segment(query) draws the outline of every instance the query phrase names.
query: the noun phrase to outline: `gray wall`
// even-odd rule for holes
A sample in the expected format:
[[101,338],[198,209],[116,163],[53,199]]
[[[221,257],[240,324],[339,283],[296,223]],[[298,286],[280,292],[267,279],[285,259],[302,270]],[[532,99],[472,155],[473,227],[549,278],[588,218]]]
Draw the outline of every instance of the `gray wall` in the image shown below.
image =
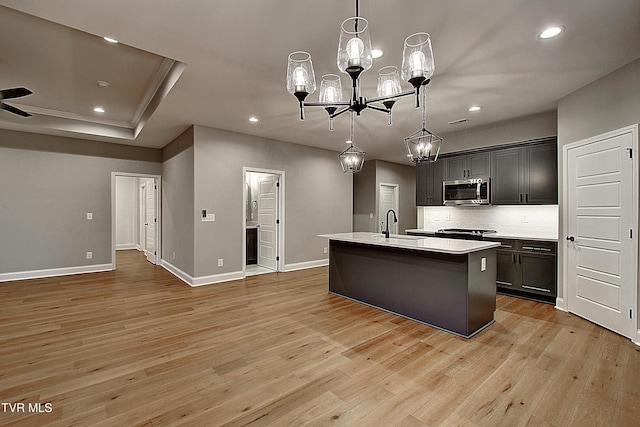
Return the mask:
[[[417,228],[416,190],[415,183],[415,168],[411,165],[404,165],[377,160],[376,165],[377,174],[376,179],[376,190],[380,183],[396,184],[399,186],[398,215],[398,222],[397,226],[398,234],[404,234],[404,230]],[[379,201],[377,201],[375,206],[379,206]],[[380,213],[376,211],[376,215]],[[376,193],[380,192],[377,189]]]
[[441,149],[441,154],[507,144],[516,142],[527,141],[545,137],[557,135],[557,116],[555,110],[550,112],[524,117],[511,121],[497,123],[487,126],[466,131],[454,132],[443,134],[444,143]]
[[[558,134],[559,200],[563,197],[562,179],[563,173],[563,161],[562,156],[563,146],[581,140],[634,124],[640,123],[640,58],[567,96],[558,102]],[[559,231],[563,229],[562,217],[564,212],[560,203],[559,212]],[[558,266],[563,266],[563,253],[559,250]],[[562,297],[562,275],[559,276],[559,296]]]
[[194,275],[194,223],[193,219],[194,201],[194,159],[193,128],[192,126],[162,150],[162,258],[182,271],[192,276]]
[[[405,229],[413,229],[417,227],[417,211],[415,201],[415,168],[411,165],[404,165],[378,160],[367,161],[360,173],[354,174],[354,202],[353,227],[354,231],[380,232],[380,225],[378,220],[379,212],[379,183],[396,184],[399,186],[398,233],[403,235]],[[373,218],[369,217],[373,212]]]
[[[366,161],[361,171],[353,175],[353,231],[361,231],[376,232],[380,231],[377,218],[377,202],[376,177],[377,171],[376,160],[371,161]],[[373,218],[370,218],[370,214],[373,214]]]
[[[244,236],[243,209],[244,167],[285,171],[285,243],[284,264],[289,265],[326,259],[323,248],[327,246],[326,240],[317,237],[318,234],[351,231],[352,215],[352,177],[342,173],[336,152],[204,127],[194,126],[195,153],[194,206],[191,216],[194,224],[195,248],[194,276],[198,277],[242,271],[242,244]],[[216,215],[216,222],[202,222],[199,215],[202,208]],[[224,267],[217,267],[217,261],[224,258]]]
[[[0,130],[0,239],[0,273],[8,273],[103,264],[111,263],[111,172],[159,174],[161,170],[160,151],[156,150],[77,139],[4,130]],[[93,221],[86,220],[86,212],[93,212]],[[86,259],[86,251],[93,251],[93,259]]]

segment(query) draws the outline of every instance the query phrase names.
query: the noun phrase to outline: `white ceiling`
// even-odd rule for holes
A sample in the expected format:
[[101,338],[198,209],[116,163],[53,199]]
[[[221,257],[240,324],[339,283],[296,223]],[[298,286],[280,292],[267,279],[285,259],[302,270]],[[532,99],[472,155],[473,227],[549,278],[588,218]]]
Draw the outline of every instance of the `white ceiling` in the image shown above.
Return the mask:
[[[307,107],[305,121],[300,121],[296,99],[286,91],[287,54],[295,50],[311,52],[317,80],[325,73],[337,73],[336,52],[341,21],[355,13],[355,1],[343,0],[48,0],[0,0],[0,21],[0,89],[26,85],[35,94],[9,103],[34,113],[34,117],[25,119],[0,110],[0,128],[64,135],[139,146],[162,148],[192,124],[200,125],[341,151],[350,129],[347,115],[335,119],[335,130],[330,133],[325,110]],[[559,99],[640,57],[640,0],[360,0],[360,15],[369,20],[372,44],[386,52],[363,77],[364,96],[374,96],[378,69],[388,65],[400,66],[404,38],[423,30],[432,36],[436,70],[428,89],[427,128],[440,135],[554,110]],[[421,114],[410,97],[396,103],[392,127],[383,113],[365,110],[356,121],[355,142],[372,158],[406,162],[402,139],[421,128]],[[565,25],[566,31],[556,39],[540,40],[536,34],[551,24]],[[100,37],[107,35],[120,40],[119,46],[107,45]],[[91,110],[99,103],[108,111],[100,116]],[[480,112],[468,113],[467,107],[477,104],[484,106]],[[112,83],[108,89],[96,88],[99,79]],[[462,117],[469,121],[458,125],[447,124]],[[251,115],[261,119],[256,125],[247,121]],[[350,81],[343,75],[345,94]],[[318,101],[316,92],[307,100]]]

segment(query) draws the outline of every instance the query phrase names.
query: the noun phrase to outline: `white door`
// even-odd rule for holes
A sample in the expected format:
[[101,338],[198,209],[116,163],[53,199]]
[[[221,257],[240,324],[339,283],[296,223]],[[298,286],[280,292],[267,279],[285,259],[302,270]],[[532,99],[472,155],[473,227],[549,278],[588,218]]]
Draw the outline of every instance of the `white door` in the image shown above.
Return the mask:
[[155,179],[148,179],[145,185],[145,254],[149,262],[156,264],[156,247],[155,243],[156,227],[156,218]]
[[[393,184],[380,184],[379,195],[379,222],[382,230],[386,230],[386,219],[387,213],[391,208],[395,211],[397,216],[399,216],[398,210],[397,197],[398,186]],[[393,222],[393,213],[389,213],[389,224],[390,234],[398,234],[397,223]]]
[[278,266],[277,241],[278,231],[278,176],[265,174],[258,177],[258,222],[259,226],[258,247],[258,265],[271,269],[277,270]]
[[633,315],[631,310],[635,307],[636,272],[635,267],[637,260],[634,240],[636,232],[633,228],[633,206],[634,202],[633,187],[633,162],[630,151],[633,146],[633,135],[629,132],[585,141],[567,149],[566,170],[567,234],[566,238],[568,310],[595,323],[629,338],[633,335]]

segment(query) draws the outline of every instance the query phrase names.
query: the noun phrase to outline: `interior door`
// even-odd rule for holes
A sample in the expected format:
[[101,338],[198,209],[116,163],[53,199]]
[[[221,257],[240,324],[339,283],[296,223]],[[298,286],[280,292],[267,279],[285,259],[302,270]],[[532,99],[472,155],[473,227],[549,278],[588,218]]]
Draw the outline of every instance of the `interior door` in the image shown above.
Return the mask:
[[587,141],[567,150],[567,175],[568,237],[566,235],[568,276],[568,307],[569,311],[631,339],[633,332],[633,315],[631,311],[634,307],[636,280],[635,275],[636,255],[633,225],[633,165],[629,150],[634,146],[631,132]]
[[278,228],[278,175],[264,174],[258,178],[258,222],[259,226],[258,249],[258,265],[277,271],[278,265],[277,242]]
[[156,265],[156,246],[155,242],[156,228],[156,218],[155,179],[148,179],[145,185],[145,254],[148,261]]
[[[397,193],[398,188],[397,185],[385,184],[380,184],[379,205],[379,219],[382,230],[386,230],[386,215],[389,209],[393,209],[398,216]],[[389,214],[389,230],[391,234],[398,234],[397,229],[398,231],[397,223],[393,223],[393,214]]]

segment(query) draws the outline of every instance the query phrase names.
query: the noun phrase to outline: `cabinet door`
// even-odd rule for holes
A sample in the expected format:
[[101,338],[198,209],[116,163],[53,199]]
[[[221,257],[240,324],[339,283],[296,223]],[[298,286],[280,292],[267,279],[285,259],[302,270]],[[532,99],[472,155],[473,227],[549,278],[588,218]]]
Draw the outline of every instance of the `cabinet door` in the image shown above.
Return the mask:
[[556,272],[556,255],[551,255],[535,254],[520,252],[519,257],[521,276],[521,287],[523,291],[553,297],[557,297]]
[[443,191],[442,187],[443,177],[443,167],[444,161],[441,160],[434,163],[420,163],[416,164],[416,206],[432,206],[443,205]]
[[521,166],[523,161],[523,147],[513,147],[515,148],[500,149],[492,152],[491,195],[492,204],[519,204],[523,202],[523,196],[522,192],[523,184],[523,175],[521,170]]
[[446,180],[457,180],[466,178],[466,156],[460,155],[446,158]]
[[496,257],[497,270],[496,279],[496,284],[498,288],[507,289],[512,289],[517,286],[516,279],[516,271],[517,271],[515,262],[516,256],[516,251],[496,250]]
[[416,175],[416,206],[428,206],[430,203],[430,199],[432,196],[430,189],[432,189],[431,180],[429,175],[431,171],[426,163],[417,163],[415,167]]
[[558,200],[557,192],[558,186],[557,151],[555,143],[545,143],[525,148],[524,173],[526,178],[524,192],[525,202],[531,204],[557,204]]
[[470,154],[466,156],[466,178],[472,178],[489,177],[491,173],[491,157],[489,152],[484,152],[482,153]]

